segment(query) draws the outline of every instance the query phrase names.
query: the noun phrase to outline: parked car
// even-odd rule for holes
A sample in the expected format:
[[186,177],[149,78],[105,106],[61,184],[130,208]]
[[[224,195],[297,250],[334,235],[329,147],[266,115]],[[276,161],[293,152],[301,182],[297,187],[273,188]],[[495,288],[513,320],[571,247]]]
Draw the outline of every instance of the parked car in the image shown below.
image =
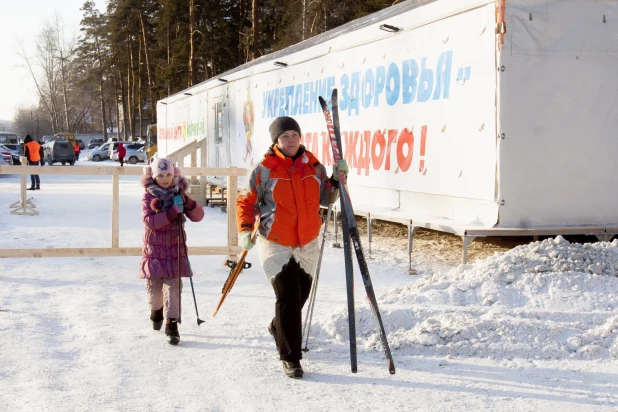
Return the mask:
[[[126,148],[125,162],[132,164],[136,164],[139,162],[146,162],[146,154],[144,150],[144,144],[129,144]],[[111,157],[112,160],[118,161],[118,153],[116,150]]]
[[[144,146],[136,143],[132,143],[124,141],[114,141],[113,143],[114,145],[109,148],[110,153],[109,154],[110,159],[118,161],[117,156],[114,159],[113,154],[116,153],[117,155],[117,151],[119,144],[119,143],[123,143],[124,146],[128,151],[129,147],[134,150],[138,149],[139,148]],[[126,156],[125,159],[128,159],[128,156]]]
[[52,140],[44,145],[44,157],[43,162],[52,165],[56,162],[61,162],[62,166],[67,164],[74,165],[75,157],[73,145],[70,141],[66,140]]
[[101,145],[104,143],[104,139],[102,138],[93,138],[89,140],[88,148],[90,149]]
[[12,165],[11,164],[11,157],[9,156],[3,155],[1,152],[0,154],[0,166]]
[[[135,151],[145,146],[144,145],[143,143],[131,143],[123,142],[127,153],[125,157],[125,162],[127,158],[128,159],[129,155],[129,151]],[[118,156],[117,147],[116,147],[110,157],[113,160],[118,161]]]
[[4,145],[0,145],[0,165],[13,165],[13,160],[12,155],[9,149]]
[[97,162],[100,161],[110,159],[112,153],[117,149],[119,142],[107,142],[96,148],[88,152],[87,159]]
[[0,150],[3,154],[10,153],[12,160],[12,165],[21,165],[20,156],[24,156],[23,147],[19,144],[7,143],[0,145]]

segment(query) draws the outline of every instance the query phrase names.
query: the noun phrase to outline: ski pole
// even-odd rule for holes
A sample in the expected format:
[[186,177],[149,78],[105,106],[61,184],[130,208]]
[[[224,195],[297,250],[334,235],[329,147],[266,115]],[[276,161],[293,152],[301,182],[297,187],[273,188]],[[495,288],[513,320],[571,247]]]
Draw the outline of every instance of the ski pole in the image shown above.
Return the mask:
[[180,264],[181,258],[181,235],[182,227],[181,216],[178,215],[177,222],[179,229],[178,243],[177,250],[177,262],[178,284],[178,317],[177,319],[180,324],[181,320],[181,262]]
[[[194,287],[192,280],[193,274],[192,270],[188,256],[188,249],[186,243],[186,239],[184,235],[184,231],[182,229],[182,224],[179,227],[180,236],[182,239],[185,253],[186,257],[186,261],[192,292],[196,313],[198,326],[206,321],[200,319],[199,316]],[[179,261],[180,263],[180,258]]]
[[309,337],[311,324],[318,284],[323,253],[327,235],[331,212],[333,207],[333,203],[329,203],[325,221],[320,250],[317,265],[315,280],[310,294],[309,303],[307,310],[307,314],[303,328],[303,333],[302,335],[305,339],[305,347],[301,350],[307,353],[309,349],[307,346]]

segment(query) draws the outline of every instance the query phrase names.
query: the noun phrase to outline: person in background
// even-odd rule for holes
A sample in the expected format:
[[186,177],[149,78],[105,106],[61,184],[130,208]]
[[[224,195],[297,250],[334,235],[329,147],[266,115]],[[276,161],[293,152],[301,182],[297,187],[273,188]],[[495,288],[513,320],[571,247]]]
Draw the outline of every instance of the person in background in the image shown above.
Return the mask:
[[259,164],[253,169],[245,189],[237,197],[237,226],[240,233],[239,242],[246,251],[254,247],[250,236],[256,221],[256,211],[261,215],[258,230],[259,238],[258,245],[261,265],[275,292],[275,315],[268,327],[269,333],[273,336],[285,374],[289,377],[299,379],[304,373],[300,361],[302,357],[302,309],[309,295],[319,256],[319,243],[318,238],[322,222],[319,206],[325,206],[337,197],[332,194],[338,186],[338,170],[347,175],[347,164],[344,159],[333,165],[333,175],[329,178],[325,167],[301,143],[301,128],[292,117],[279,117],[273,121],[269,128],[272,144]]
[[39,140],[36,141],[38,142],[40,147],[39,151],[40,159],[40,165],[42,166],[45,164],[45,160],[43,143]]
[[150,319],[154,330],[160,330],[165,319],[168,344],[177,345],[180,341],[178,325],[181,321],[180,295],[182,290],[181,276],[191,276],[186,253],[186,235],[181,227],[186,215],[191,221],[198,222],[204,218],[203,207],[184,193],[189,186],[187,179],[182,176],[179,168],[175,168],[170,158],[154,158],[150,166],[144,167],[144,174],[141,181],[145,191],[142,198],[142,219],[145,226],[144,242],[139,270],[140,278],[145,278],[148,301],[151,311]]
[[[41,148],[40,144],[32,139],[32,138],[28,133],[24,140],[24,155],[28,161],[28,165],[33,165],[38,166],[41,160],[40,150]],[[40,180],[39,175],[31,175],[31,187],[26,190],[40,190]]]
[[118,158],[120,162],[121,167],[123,167],[124,159],[126,155],[126,149],[124,146],[122,142],[121,141],[118,145],[118,149],[117,150],[118,154]]
[[74,146],[74,150],[75,158],[74,160],[77,162],[79,160],[79,156],[81,151],[81,149],[78,142],[76,142]]

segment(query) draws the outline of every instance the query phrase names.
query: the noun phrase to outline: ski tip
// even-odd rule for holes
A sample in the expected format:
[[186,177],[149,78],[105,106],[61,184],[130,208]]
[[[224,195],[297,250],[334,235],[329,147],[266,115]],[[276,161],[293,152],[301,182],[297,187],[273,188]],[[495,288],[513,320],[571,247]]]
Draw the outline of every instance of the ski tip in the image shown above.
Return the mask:
[[332,99],[337,100],[338,93],[336,88],[334,88],[332,92],[331,100]]
[[326,102],[322,96],[318,96],[320,104],[323,106],[326,105]]
[[389,362],[388,367],[389,372],[392,376],[393,375],[396,373],[395,367],[393,362]]

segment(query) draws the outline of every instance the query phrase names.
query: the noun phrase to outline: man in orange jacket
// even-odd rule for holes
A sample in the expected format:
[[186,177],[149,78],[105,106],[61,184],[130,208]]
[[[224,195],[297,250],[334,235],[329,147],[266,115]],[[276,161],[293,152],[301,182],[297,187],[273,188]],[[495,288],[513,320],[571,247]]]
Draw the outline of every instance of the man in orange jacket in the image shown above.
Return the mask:
[[[27,134],[24,140],[24,155],[28,160],[28,165],[33,165],[38,166],[40,161],[41,161],[40,150],[41,147],[39,143],[33,140],[31,136]],[[39,175],[31,175],[31,187],[26,190],[40,190],[40,182]]]
[[79,143],[80,142],[76,142],[74,146],[74,154],[75,158],[74,159],[76,163],[79,159],[79,157],[81,150]]
[[252,171],[247,187],[237,198],[237,223],[241,244],[246,251],[254,247],[250,235],[255,223],[255,214],[258,210],[260,215],[258,246],[261,264],[274,289],[276,298],[275,315],[267,329],[274,338],[286,375],[292,378],[302,378],[304,372],[300,364],[302,339],[302,308],[309,295],[319,256],[319,246],[318,237],[322,223],[319,207],[328,205],[331,192],[338,186],[337,170],[342,170],[346,175],[348,167],[344,159],[333,166],[334,174],[329,179],[325,167],[301,143],[301,128],[292,117],[279,117],[273,121],[269,129],[273,144],[268,150],[263,159]]

